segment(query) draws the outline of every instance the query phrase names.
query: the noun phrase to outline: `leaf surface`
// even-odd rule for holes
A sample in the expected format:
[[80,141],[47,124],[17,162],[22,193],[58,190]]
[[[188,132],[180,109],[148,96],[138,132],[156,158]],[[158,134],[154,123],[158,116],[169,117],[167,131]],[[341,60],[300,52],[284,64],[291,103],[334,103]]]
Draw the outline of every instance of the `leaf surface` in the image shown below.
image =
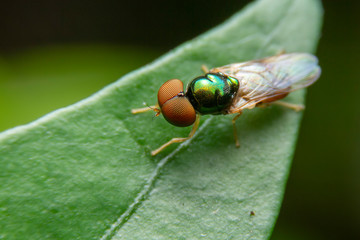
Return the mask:
[[[130,109],[142,107],[142,102],[155,103],[157,90],[164,81],[176,77],[187,82],[201,74],[200,66],[205,63],[209,68],[271,55],[283,50],[290,52],[312,52],[318,40],[322,13],[319,1],[309,0],[264,0],[253,3],[221,25],[172,51],[153,63],[127,75],[94,95],[76,104],[56,111],[30,124],[3,132],[0,136],[0,151],[1,183],[0,202],[1,236],[7,239],[45,239],[89,239],[94,238],[113,239],[195,239],[203,237],[210,239],[265,239],[269,237],[279,211],[302,114],[278,107],[246,111],[237,123],[241,144],[241,149],[235,148],[232,135],[231,116],[205,116],[196,136],[190,141],[170,147],[155,157],[150,157],[150,151],[173,137],[186,136],[191,129],[174,127],[166,123],[162,117],[153,119],[153,113],[131,115]],[[304,102],[304,91],[291,94],[286,100],[290,102],[299,103]]]

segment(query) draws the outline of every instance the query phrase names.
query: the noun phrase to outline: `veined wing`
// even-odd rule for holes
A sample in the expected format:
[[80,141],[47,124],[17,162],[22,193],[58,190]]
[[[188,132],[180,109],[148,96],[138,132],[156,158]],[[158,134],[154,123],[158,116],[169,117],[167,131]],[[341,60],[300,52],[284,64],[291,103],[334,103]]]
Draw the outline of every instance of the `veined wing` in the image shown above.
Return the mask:
[[316,57],[310,54],[304,53],[293,53],[289,54],[283,54],[252,61],[232,64],[216,68],[210,70],[210,72],[221,72],[227,75],[229,75],[239,80],[240,86],[236,97],[235,97],[229,112],[237,112],[247,108],[252,108],[258,103],[273,99],[280,95],[285,95],[290,92],[309,86],[317,80],[320,75],[321,71]]

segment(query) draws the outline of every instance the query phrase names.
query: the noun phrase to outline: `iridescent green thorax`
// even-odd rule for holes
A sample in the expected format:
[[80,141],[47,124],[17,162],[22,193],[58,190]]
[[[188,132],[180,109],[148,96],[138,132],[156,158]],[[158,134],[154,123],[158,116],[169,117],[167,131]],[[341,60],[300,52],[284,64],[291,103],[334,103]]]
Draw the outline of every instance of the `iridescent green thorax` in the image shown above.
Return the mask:
[[189,100],[193,106],[195,110],[201,114],[218,114],[223,113],[225,109],[231,105],[233,97],[234,97],[239,87],[239,83],[237,79],[225,75],[221,73],[209,73],[204,76],[197,77],[191,81],[187,88],[186,96]]

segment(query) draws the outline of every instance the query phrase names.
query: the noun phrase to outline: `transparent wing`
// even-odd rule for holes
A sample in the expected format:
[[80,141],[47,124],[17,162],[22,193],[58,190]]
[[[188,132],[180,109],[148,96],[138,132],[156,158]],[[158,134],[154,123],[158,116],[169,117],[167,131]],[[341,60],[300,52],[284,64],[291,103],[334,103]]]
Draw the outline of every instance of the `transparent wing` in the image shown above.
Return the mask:
[[239,90],[230,110],[235,112],[245,108],[249,108],[254,107],[257,103],[270,101],[280,95],[285,95],[291,92],[308,86],[315,82],[320,75],[321,71],[316,57],[310,54],[302,53],[292,53],[290,54],[286,54],[278,55],[258,60],[241,63],[236,63],[212,69],[209,72],[221,72],[227,75],[229,75],[239,80],[240,84]]

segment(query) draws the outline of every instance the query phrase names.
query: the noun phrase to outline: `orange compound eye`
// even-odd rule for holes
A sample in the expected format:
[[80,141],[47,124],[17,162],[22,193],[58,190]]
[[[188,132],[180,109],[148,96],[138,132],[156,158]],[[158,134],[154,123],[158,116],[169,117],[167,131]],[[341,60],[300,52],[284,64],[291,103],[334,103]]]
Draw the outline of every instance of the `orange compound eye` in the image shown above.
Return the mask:
[[165,102],[161,108],[162,113],[167,121],[172,124],[179,127],[184,127],[192,125],[195,122],[196,118],[196,113],[193,107],[190,102],[186,97],[182,96],[177,96]]
[[167,101],[178,95],[181,92],[183,92],[183,84],[181,80],[177,79],[172,79],[167,81],[160,87],[160,88],[158,92],[158,103],[160,107]]

